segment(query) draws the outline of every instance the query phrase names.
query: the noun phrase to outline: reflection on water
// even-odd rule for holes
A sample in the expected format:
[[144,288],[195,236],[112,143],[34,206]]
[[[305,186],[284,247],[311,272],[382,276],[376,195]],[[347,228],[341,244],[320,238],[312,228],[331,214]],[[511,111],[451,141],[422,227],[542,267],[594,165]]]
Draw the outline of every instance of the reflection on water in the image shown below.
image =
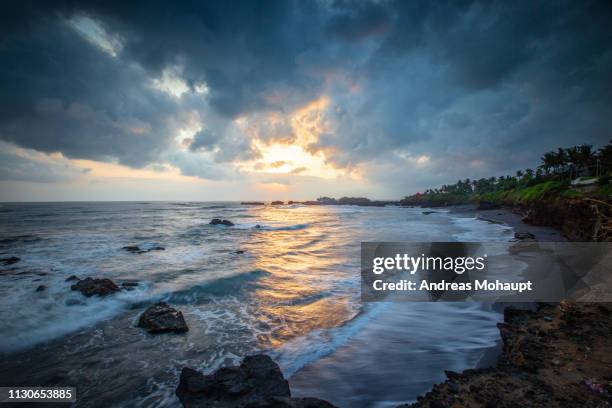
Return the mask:
[[[420,209],[348,207],[266,206],[246,207],[231,203],[83,203],[61,204],[2,205],[0,213],[0,256],[19,256],[23,261],[0,273],[0,352],[5,353],[0,363],[0,376],[4,384],[77,385],[80,406],[177,406],[174,390],[180,370],[185,365],[206,371],[241,360],[243,355],[262,351],[270,353],[290,377],[295,394],[322,395],[342,406],[371,406],[385,398],[367,384],[377,370],[383,369],[401,385],[393,399],[407,400],[439,378],[441,370],[474,363],[474,359],[498,337],[493,322],[498,316],[477,305],[468,311],[452,305],[441,310],[404,304],[401,310],[387,309],[384,304],[363,306],[360,302],[359,279],[360,241],[508,240],[509,229],[441,212],[423,217]],[[150,336],[134,326],[138,316],[150,303],[163,299],[182,310],[191,330],[185,335]],[[138,289],[103,299],[86,298],[68,289],[67,276],[105,276],[118,281],[139,281]],[[401,350],[437,350],[440,357],[433,366]],[[162,245],[166,250],[134,255],[120,249],[125,245]],[[464,361],[448,358],[449,350],[477,350]],[[234,221],[236,227],[212,226],[207,223],[216,216]],[[460,320],[463,335],[452,338],[446,335]],[[370,368],[368,356],[394,363]],[[405,376],[407,366],[421,373],[417,376]],[[49,287],[45,292],[34,291],[40,283]],[[348,398],[358,394],[360,403]]]

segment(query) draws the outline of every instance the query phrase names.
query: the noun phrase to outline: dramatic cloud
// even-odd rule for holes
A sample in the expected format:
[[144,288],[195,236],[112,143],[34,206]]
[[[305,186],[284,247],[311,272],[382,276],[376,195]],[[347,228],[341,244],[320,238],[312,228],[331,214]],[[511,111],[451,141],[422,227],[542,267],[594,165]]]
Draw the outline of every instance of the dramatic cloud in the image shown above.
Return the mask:
[[[605,1],[516,3],[476,1],[334,1],[154,2],[70,1],[18,2],[6,5],[0,18],[0,138],[3,142],[0,180],[52,181],[84,174],[75,159],[104,162],[135,169],[154,169],[160,173],[172,171],[202,179],[257,184],[274,191],[308,185],[310,197],[318,194],[315,180],[351,180],[353,190],[391,198],[458,178],[497,175],[536,164],[542,151],[578,143],[604,144],[609,139],[612,126],[612,5]],[[43,154],[36,161],[16,154],[18,148]],[[42,158],[59,154],[67,167],[61,171],[56,161]]]

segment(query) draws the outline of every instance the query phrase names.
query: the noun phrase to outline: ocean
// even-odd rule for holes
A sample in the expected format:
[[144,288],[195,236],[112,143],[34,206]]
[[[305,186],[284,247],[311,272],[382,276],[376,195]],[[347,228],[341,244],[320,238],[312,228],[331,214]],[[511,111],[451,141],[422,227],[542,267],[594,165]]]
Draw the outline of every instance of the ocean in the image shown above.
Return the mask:
[[[208,372],[226,364],[236,364],[246,355],[264,351],[276,360],[289,380],[293,395],[324,398],[341,407],[387,407],[410,401],[444,378],[444,370],[460,370],[476,366],[496,345],[500,337],[495,325],[502,317],[491,305],[476,303],[360,303],[360,241],[509,241],[513,229],[440,209],[426,216],[421,208],[287,205],[277,206],[249,206],[225,202],[69,202],[55,203],[0,204],[0,258],[15,256],[22,259],[17,264],[0,266],[0,378],[3,385],[76,385],[79,407],[180,407],[174,393],[181,368],[187,366]],[[150,335],[135,326],[139,315],[149,305],[162,299],[183,312],[190,330],[185,334]],[[87,298],[70,289],[69,276],[110,278],[118,283],[137,282],[136,288],[103,298]],[[165,249],[132,254],[121,247],[136,244],[145,250],[159,246]],[[234,221],[234,227],[208,224],[213,217]],[[35,291],[42,284],[47,289]]]

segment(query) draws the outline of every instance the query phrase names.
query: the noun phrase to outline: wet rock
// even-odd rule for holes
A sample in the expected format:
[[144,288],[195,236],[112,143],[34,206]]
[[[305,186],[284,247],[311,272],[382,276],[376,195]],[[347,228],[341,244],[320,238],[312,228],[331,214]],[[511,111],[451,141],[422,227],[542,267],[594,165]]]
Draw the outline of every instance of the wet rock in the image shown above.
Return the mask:
[[182,312],[176,310],[164,302],[160,302],[149,307],[139,318],[138,326],[147,329],[149,333],[169,333],[167,332],[183,333],[188,331],[188,327],[183,317]]
[[75,275],[72,275],[66,279],[65,278],[65,282],[75,281],[75,280],[77,281],[81,279]]
[[40,285],[36,288],[36,292],[41,292],[47,289],[47,286],[45,285]]
[[223,219],[215,218],[210,221],[211,226],[212,225],[224,225],[229,227],[234,226],[234,222],[233,224],[231,221]]
[[137,282],[124,282],[122,283],[121,284],[121,289],[130,291],[132,290],[140,284]]
[[140,254],[152,251],[165,250],[165,248],[161,246],[156,245],[149,248],[142,248],[136,245],[128,245],[130,246],[126,246],[122,247],[122,249],[132,253]]
[[271,205],[284,205],[284,202],[282,201],[273,201],[272,200]]
[[182,370],[176,394],[185,408],[202,407],[233,408],[242,407],[263,408],[334,408],[328,402],[313,398],[291,398],[289,386],[277,364],[265,355],[246,356],[240,366],[224,367],[209,375],[205,375],[195,370],[186,367]]
[[514,237],[519,240],[531,239],[535,239],[535,235],[529,232],[523,231],[521,232],[515,232]]
[[246,251],[242,250],[236,250],[235,253],[238,254],[242,254]]
[[1,258],[0,261],[2,263],[5,265],[11,265],[16,263],[20,261],[21,259],[17,257],[13,256],[6,258]]
[[96,279],[89,277],[79,281],[71,286],[71,289],[75,291],[80,291],[84,296],[90,297],[95,295],[100,296],[105,296],[111,294],[120,290],[118,286],[111,280],[106,278],[100,279]]

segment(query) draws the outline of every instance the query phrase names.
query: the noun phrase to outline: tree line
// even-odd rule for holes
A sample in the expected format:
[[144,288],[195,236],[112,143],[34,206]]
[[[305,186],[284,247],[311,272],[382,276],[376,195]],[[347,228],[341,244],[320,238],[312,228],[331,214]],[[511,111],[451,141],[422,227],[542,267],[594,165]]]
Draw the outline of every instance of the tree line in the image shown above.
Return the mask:
[[608,183],[612,172],[612,139],[609,143],[595,151],[592,145],[584,144],[566,148],[560,148],[555,151],[547,152],[542,156],[540,165],[533,169],[529,168],[516,171],[515,175],[509,175],[497,177],[482,178],[475,180],[466,179],[458,180],[456,184],[444,185],[439,188],[429,189],[424,192],[425,195],[430,195],[443,193],[461,195],[477,194],[514,189],[520,187],[529,187],[549,180],[570,181],[580,177],[599,177],[600,183]]

